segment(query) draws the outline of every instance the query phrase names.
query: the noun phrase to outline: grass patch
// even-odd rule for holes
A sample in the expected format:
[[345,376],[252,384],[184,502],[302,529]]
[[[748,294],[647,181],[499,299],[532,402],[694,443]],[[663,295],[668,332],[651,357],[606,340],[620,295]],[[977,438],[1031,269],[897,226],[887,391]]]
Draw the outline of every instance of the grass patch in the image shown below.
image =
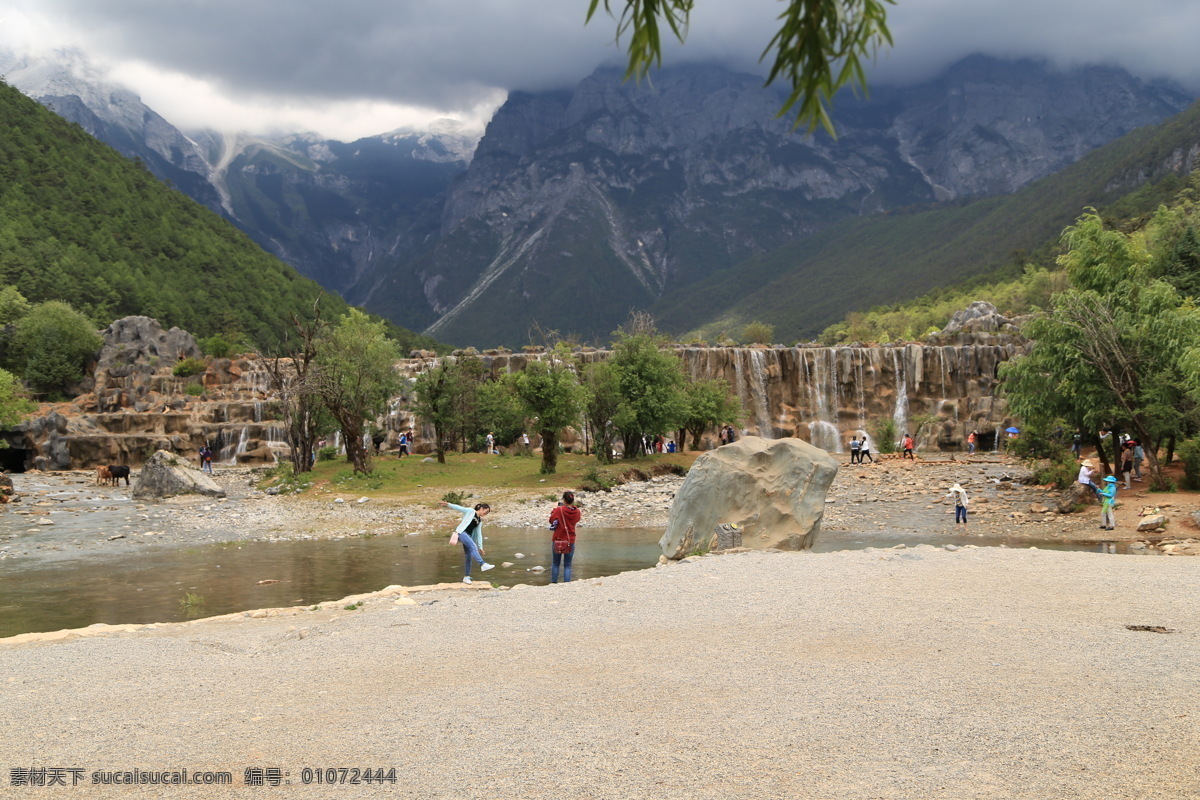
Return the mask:
[[[605,473],[612,472],[619,483],[647,479],[656,475],[671,474],[684,475],[699,454],[690,452],[649,456],[599,468],[594,457],[571,453],[560,454],[557,473],[548,477],[539,473],[540,459],[513,458],[503,459],[481,453],[447,453],[445,464],[414,458],[377,457],[372,459],[373,472],[367,479],[359,478],[345,482],[338,479],[352,475],[345,460],[317,462],[311,472],[302,474],[302,483],[280,482],[281,487],[305,486],[305,494],[331,489],[351,491],[377,498],[432,502],[452,492],[464,499],[489,501],[510,492],[536,492],[556,501],[562,490],[580,486],[587,472],[598,468]],[[273,485],[264,481],[263,486]]]

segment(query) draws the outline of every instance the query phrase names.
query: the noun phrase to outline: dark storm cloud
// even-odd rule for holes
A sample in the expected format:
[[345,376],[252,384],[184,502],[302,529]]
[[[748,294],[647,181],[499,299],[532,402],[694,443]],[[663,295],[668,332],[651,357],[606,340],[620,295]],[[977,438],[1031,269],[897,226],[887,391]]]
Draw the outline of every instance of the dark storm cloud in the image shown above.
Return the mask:
[[[584,26],[587,0],[137,0],[9,0],[49,18],[81,40],[87,51],[111,61],[131,59],[211,81],[228,93],[328,100],[374,99],[446,109],[467,108],[494,89],[534,89],[571,85],[603,62],[624,63],[614,41],[615,21],[603,16]],[[889,82],[923,78],[972,51],[1002,56],[1041,56],[1066,64],[1114,61],[1144,77],[1171,76],[1196,89],[1200,82],[1194,35],[1200,28],[1200,4],[1192,0],[1087,0],[899,0],[889,14],[896,47],[882,54],[872,71],[873,80]],[[782,4],[776,0],[698,0],[687,47],[668,51],[667,61],[720,59],[750,70],[773,33]]]

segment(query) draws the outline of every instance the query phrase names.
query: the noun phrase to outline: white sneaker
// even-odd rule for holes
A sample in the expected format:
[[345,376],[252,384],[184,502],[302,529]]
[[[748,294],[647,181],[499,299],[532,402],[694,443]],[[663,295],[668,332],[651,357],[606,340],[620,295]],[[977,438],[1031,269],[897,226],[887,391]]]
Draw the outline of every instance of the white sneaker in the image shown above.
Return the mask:
[[470,576],[466,576],[463,578],[463,582],[468,584],[472,583],[472,580]]
[[481,566],[481,571],[487,571],[494,568],[495,565],[488,563],[483,563]]

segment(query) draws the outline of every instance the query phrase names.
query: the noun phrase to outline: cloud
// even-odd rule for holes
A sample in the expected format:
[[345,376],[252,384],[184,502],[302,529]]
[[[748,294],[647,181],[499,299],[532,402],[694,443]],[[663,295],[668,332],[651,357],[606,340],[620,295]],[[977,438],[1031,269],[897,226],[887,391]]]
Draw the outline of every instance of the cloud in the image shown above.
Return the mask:
[[[338,138],[377,132],[435,116],[484,119],[508,90],[569,87],[603,63],[623,64],[626,56],[614,42],[616,23],[601,10],[591,24],[583,24],[589,0],[253,0],[169,0],[8,0],[0,16],[0,41],[21,40],[28,46],[75,45],[108,66],[172,122],[257,130],[302,123]],[[895,46],[880,55],[870,73],[874,82],[901,82],[925,78],[962,56],[978,51],[999,56],[1039,56],[1067,65],[1096,62],[1118,63],[1142,77],[1170,77],[1200,91],[1200,65],[1194,57],[1194,32],[1200,29],[1200,4],[1190,0],[1145,0],[1137,5],[1111,0],[898,0],[888,13]],[[666,63],[716,59],[737,68],[762,72],[758,57],[774,33],[782,4],[777,0],[697,0],[686,47],[667,46]]]

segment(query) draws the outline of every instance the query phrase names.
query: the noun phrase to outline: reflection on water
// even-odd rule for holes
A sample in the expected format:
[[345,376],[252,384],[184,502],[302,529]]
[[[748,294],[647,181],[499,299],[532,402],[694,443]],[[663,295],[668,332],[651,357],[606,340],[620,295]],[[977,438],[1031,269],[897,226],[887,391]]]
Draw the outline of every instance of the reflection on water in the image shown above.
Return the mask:
[[[143,550],[133,559],[99,555],[67,561],[33,562],[23,559],[0,561],[0,636],[81,627],[100,622],[113,624],[178,621],[251,609],[312,604],[379,589],[389,585],[420,585],[462,579],[463,548],[449,546],[444,536],[387,536],[331,541],[252,542],[188,548],[165,547]],[[575,579],[603,576],[652,566],[658,560],[660,529],[608,529],[580,528],[580,542],[573,569]],[[490,528],[487,542],[487,558],[498,566],[483,577],[475,567],[473,576],[500,585],[549,583],[549,572],[530,571],[535,566],[549,567],[549,540],[546,530]],[[1070,544],[999,538],[876,532],[865,534],[834,531],[823,533],[813,551],[820,552],[921,543],[1021,547],[1108,552],[1105,544]],[[203,606],[185,609],[180,601],[189,593],[204,598]]]
[[[140,551],[134,560],[95,555],[85,559],[32,565],[23,559],[0,561],[0,635],[83,627],[97,622],[115,624],[177,621],[258,608],[305,605],[381,589],[391,584],[412,585],[460,581],[463,574],[463,548],[449,545],[443,536],[387,536],[329,541],[250,542],[190,548],[165,547]],[[657,542],[662,530],[582,528],[572,570],[575,580],[653,566],[661,552]],[[472,577],[501,585],[549,583],[549,533],[542,528],[506,529],[492,526],[487,533],[487,559],[498,566],[482,576],[475,565]],[[205,598],[202,608],[185,609],[180,601],[189,593]],[[547,568],[545,572],[529,571],[539,565]]]

